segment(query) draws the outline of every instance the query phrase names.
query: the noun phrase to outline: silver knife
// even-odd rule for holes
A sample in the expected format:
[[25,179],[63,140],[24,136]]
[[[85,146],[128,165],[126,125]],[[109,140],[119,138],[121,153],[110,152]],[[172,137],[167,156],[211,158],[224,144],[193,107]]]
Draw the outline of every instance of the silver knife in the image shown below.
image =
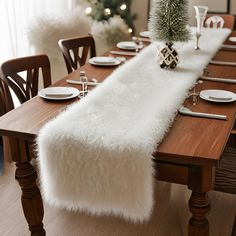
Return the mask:
[[210,64],[220,65],[231,66],[236,66],[236,63],[234,62],[222,61],[218,61],[212,60],[211,59]]
[[149,38],[138,37],[136,38],[140,41],[147,42],[151,42],[153,41]]
[[110,51],[111,54],[118,55],[134,56],[138,55],[137,54],[136,52],[132,52],[122,51]]
[[[83,83],[83,82],[75,80],[66,80],[67,83],[71,84],[82,85]],[[100,84],[99,82],[94,83],[96,82],[87,82],[87,85],[90,86],[96,86]]]
[[225,115],[214,114],[208,113],[194,112],[187,108],[183,106],[183,107],[180,108],[179,111],[180,114],[192,116],[199,117],[208,118],[215,119],[226,120],[227,118],[227,116]]
[[219,82],[232,83],[236,83],[236,79],[233,79],[219,78],[210,77],[204,76],[199,77],[203,80],[212,81]]
[[236,45],[229,45],[223,44],[222,46],[223,48],[236,49]]

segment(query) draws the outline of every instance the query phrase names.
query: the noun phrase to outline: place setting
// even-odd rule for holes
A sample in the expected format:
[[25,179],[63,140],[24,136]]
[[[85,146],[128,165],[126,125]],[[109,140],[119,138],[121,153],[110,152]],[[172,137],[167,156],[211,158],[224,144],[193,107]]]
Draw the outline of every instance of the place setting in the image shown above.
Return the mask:
[[236,37],[235,36],[229,37],[228,41],[232,44],[223,44],[222,46],[223,48],[232,49],[236,49]]
[[115,50],[111,50],[110,53],[115,55],[132,56],[136,56],[139,52],[144,46],[143,41],[138,37],[134,37],[136,36],[132,37],[132,41],[122,41],[117,43],[116,46],[118,49],[122,49],[119,51]]
[[77,88],[71,87],[50,87],[43,89],[38,92],[38,96],[44,99],[51,100],[59,101],[60,100],[67,100],[75,98],[79,96],[80,92]]
[[139,34],[140,37],[138,37],[139,40],[143,42],[150,43],[152,42],[151,37],[151,31],[147,30],[145,31],[141,31]]
[[95,86],[99,83],[90,82],[86,83],[79,81],[73,80],[69,80],[66,82],[70,84],[81,85],[82,89],[78,89],[74,87],[51,87],[43,89],[38,92],[38,96],[42,98],[47,100],[58,101],[71,100],[69,99],[79,98],[81,99],[85,97],[90,91],[88,88],[88,86]]
[[133,50],[138,51],[144,47],[144,46],[141,42],[137,42],[137,43],[133,41],[123,41],[116,44],[118,45],[116,45],[119,49],[128,50]]
[[[196,93],[196,86],[193,88],[193,92],[189,94],[189,97],[193,97],[191,102],[193,106],[196,106],[197,104],[198,97],[203,100],[204,100],[208,102],[223,104],[221,103],[232,103],[236,101],[236,94],[230,91],[218,89],[210,89],[202,90],[198,93],[197,91]],[[227,116],[222,114],[205,113],[203,112],[193,111],[185,106],[181,106],[178,111],[180,114],[185,115],[198,117],[216,119],[223,120],[227,120]],[[200,79],[200,83],[198,82],[196,85],[203,83]]]
[[77,97],[81,99],[85,97],[91,90],[88,89],[89,86],[93,86],[93,87],[97,86],[101,83],[95,78],[88,79],[85,71],[80,71],[80,75],[79,80],[73,80],[67,79],[66,81],[68,84],[79,85],[81,86],[81,89],[76,88],[67,86],[68,87],[51,87],[45,88],[41,90],[38,92],[38,96],[44,99],[57,101],[66,100],[72,99]]
[[139,34],[140,36],[146,38],[150,38],[151,34],[151,32],[149,31],[141,31]]

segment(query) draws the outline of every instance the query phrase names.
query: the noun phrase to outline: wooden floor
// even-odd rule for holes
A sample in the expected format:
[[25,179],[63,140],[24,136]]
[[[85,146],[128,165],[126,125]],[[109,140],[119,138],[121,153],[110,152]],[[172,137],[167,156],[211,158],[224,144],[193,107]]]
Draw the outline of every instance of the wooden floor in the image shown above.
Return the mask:
[[[131,223],[115,217],[99,217],[76,213],[70,213],[64,210],[57,210],[45,205],[45,215],[44,222],[46,231],[48,236],[63,236],[67,235],[72,236],[157,236],[178,236],[187,234],[186,227],[189,215],[187,207],[187,201],[190,193],[186,189],[186,187],[178,185],[172,185],[165,183],[157,182],[155,197],[156,203],[151,219],[147,223],[137,224]],[[0,177],[0,236],[28,236],[27,224],[24,219],[20,203],[20,190],[14,178],[14,172],[15,168],[13,164],[7,164],[5,167],[4,175]],[[227,195],[219,193],[211,193],[212,207],[211,214],[209,218],[211,226],[211,235],[218,236],[225,236],[229,235],[232,227],[233,216],[236,210],[236,197],[232,195]]]

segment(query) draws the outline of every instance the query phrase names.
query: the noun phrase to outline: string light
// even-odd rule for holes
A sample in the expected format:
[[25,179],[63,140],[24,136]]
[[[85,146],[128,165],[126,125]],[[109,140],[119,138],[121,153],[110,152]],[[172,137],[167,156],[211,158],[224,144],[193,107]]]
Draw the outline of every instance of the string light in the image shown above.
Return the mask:
[[122,4],[120,7],[121,10],[123,11],[127,9],[127,5],[126,4]]
[[111,12],[110,8],[105,8],[104,11],[105,15],[110,15],[111,13]]
[[86,15],[90,15],[92,11],[92,8],[91,7],[87,7],[85,10]]
[[128,30],[129,33],[132,33],[133,31],[132,27],[131,29],[130,27]]

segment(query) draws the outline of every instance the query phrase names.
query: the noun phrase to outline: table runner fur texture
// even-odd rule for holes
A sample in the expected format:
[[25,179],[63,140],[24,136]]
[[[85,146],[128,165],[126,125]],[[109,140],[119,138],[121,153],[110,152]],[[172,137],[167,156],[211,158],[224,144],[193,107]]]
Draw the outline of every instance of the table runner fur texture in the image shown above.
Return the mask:
[[230,33],[228,29],[205,29],[200,40],[201,51],[194,51],[195,44],[194,40],[184,44],[175,44],[180,56],[180,63],[175,70],[162,70],[154,60],[156,53],[157,43],[153,43],[142,51],[139,55],[132,59],[116,70],[99,86],[86,97],[79,102],[72,105],[57,117],[46,124],[42,129],[37,140],[41,182],[43,196],[47,203],[53,206],[74,211],[78,210],[95,214],[112,214],[120,216],[135,222],[147,220],[151,214],[154,202],[153,197],[154,185],[152,153],[161,141],[171,125],[179,108],[186,98],[189,89],[193,86],[205,67],[215,54]]

